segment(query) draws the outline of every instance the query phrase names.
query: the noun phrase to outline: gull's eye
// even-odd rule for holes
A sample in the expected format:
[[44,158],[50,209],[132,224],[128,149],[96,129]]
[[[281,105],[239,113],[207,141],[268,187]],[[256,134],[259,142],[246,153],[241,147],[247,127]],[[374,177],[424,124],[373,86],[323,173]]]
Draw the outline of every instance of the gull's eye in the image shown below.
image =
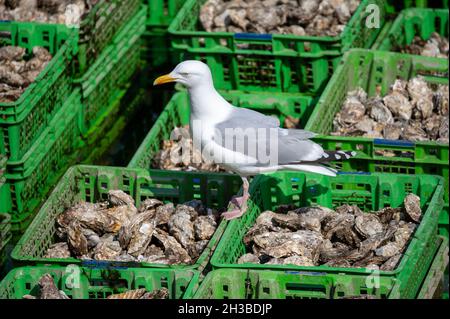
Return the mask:
[[185,76],[189,76],[189,73],[185,72],[179,72],[180,75]]

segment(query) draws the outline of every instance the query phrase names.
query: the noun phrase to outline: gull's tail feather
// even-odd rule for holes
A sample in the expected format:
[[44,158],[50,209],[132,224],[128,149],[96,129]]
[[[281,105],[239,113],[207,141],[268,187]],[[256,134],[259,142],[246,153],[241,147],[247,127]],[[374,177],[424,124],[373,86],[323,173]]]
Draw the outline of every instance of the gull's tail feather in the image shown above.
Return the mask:
[[282,165],[283,169],[290,170],[300,171],[311,172],[324,175],[329,176],[335,177],[337,172],[335,169],[325,166],[321,165],[307,164],[297,164],[293,165]]

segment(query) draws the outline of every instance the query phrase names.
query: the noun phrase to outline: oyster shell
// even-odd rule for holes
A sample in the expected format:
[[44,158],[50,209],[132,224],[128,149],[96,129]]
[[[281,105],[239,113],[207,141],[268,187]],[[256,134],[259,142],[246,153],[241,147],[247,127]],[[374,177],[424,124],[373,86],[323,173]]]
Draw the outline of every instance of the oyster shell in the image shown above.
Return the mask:
[[53,244],[47,249],[47,250],[44,256],[44,258],[69,258],[72,256],[71,255],[68,244],[65,242],[61,242]]
[[86,238],[83,234],[82,228],[77,220],[73,220],[69,225],[67,229],[67,236],[68,244],[70,251],[76,256],[80,256],[88,254],[88,243]]
[[361,235],[366,238],[368,238],[384,231],[384,228],[378,217],[374,214],[364,214],[357,216],[355,219],[355,228],[358,232]]
[[68,298],[64,292],[59,290],[58,289],[55,284],[53,278],[50,274],[47,273],[42,276],[38,282],[40,290],[39,295],[39,299],[68,299]]
[[17,0],[5,0],[5,6],[0,2],[0,20],[27,21],[58,24],[66,24],[70,26],[78,26],[80,22],[78,17],[82,17],[90,11],[99,0]]
[[381,265],[380,270],[385,271],[391,271],[395,269],[400,260],[402,256],[402,254],[398,254],[391,257],[387,260]]
[[[406,208],[396,208],[386,207],[377,212],[364,213],[355,205],[342,205],[333,210],[321,207],[304,207],[296,209],[288,204],[277,208],[278,213],[267,211],[260,214],[253,225],[244,236],[244,243],[250,252],[238,258],[238,263],[255,263],[258,259],[261,264],[294,265],[300,266],[323,265],[334,267],[349,267],[394,269],[404,250],[417,225],[407,221],[410,217],[406,212]],[[306,217],[316,218],[317,222],[298,225],[298,218]],[[417,207],[417,199],[412,198],[408,201],[415,201]]]
[[[361,87],[354,91],[348,92],[347,97],[342,106],[341,111],[337,113],[333,121],[333,131],[330,135],[359,136],[374,138],[382,138],[394,140],[401,139],[415,141],[422,141],[433,140],[442,143],[448,143],[448,85],[438,85],[426,83],[423,77],[419,76],[408,81],[397,79],[391,87],[389,92],[383,97],[379,96],[379,89],[376,96],[368,98],[361,93]],[[379,154],[385,156],[396,156],[386,151]],[[363,107],[359,103],[366,107],[363,113]]]
[[212,216],[200,216],[195,220],[194,224],[195,238],[198,240],[209,240],[213,235],[217,227],[217,224]]
[[[194,200],[175,206],[171,203],[164,204],[160,201],[155,199],[145,199],[137,210],[133,198],[121,191],[108,191],[108,201],[94,204],[90,203],[79,203],[57,216],[57,234],[63,240],[67,241],[68,251],[62,254],[71,254],[82,259],[114,260],[119,261],[142,261],[168,264],[189,263],[195,260],[205,249],[214,233],[217,226],[217,212],[206,207],[199,200]],[[49,249],[48,256],[58,255],[58,249],[64,249],[64,243]]]
[[275,33],[305,35],[322,35],[337,36],[343,29],[360,2],[359,0],[351,1],[321,0],[283,1],[267,0],[261,1],[223,0],[207,0],[200,9],[199,18],[200,22],[205,30],[209,32],[214,31],[225,31],[232,32],[237,29],[241,32],[264,33]]
[[179,242],[173,237],[169,235],[160,229],[156,229],[154,233],[154,237],[159,241],[164,248],[165,255],[170,261],[170,263],[174,264],[185,263],[189,264],[191,262],[191,258],[187,252]]
[[119,242],[114,240],[113,241],[111,237],[109,240],[107,239],[102,240],[94,249],[93,252],[93,258],[96,260],[117,260],[120,255],[121,255],[122,251],[122,249]]
[[143,297],[146,292],[146,290],[145,288],[141,288],[141,289],[130,290],[119,294],[114,294],[107,297],[107,299],[141,299],[141,297]]
[[170,294],[168,289],[164,287],[162,287],[162,288],[154,290],[153,292],[148,292],[144,294],[141,298],[142,299],[169,299]]
[[249,253],[243,255],[238,259],[237,263],[239,264],[248,263],[260,263],[260,262],[259,258],[256,255]]
[[185,211],[180,211],[176,210],[178,211],[173,215],[171,217],[168,224],[169,228],[169,233],[176,238],[178,242],[180,242],[183,247],[186,248],[195,240],[194,224],[191,221],[191,216]]
[[421,198],[416,195],[411,193],[406,196],[404,200],[404,204],[405,210],[407,214],[414,222],[418,223],[420,220],[422,212],[421,210],[420,199]]

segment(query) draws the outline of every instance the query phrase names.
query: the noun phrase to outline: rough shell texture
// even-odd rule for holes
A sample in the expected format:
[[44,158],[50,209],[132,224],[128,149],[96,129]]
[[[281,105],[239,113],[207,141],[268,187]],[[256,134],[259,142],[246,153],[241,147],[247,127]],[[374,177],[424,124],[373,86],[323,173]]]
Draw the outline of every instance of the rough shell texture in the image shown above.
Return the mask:
[[[355,205],[344,205],[337,207],[333,210],[318,206],[297,208],[287,205],[278,207],[277,212],[265,211],[258,216],[253,226],[248,230],[243,239],[247,252],[238,259],[236,263],[256,263],[274,265],[315,266],[323,265],[331,267],[348,267],[389,270],[395,269],[404,252],[420,218],[420,199],[415,195],[410,194],[405,197],[404,207],[395,208],[387,207],[375,212],[364,212]],[[410,215],[419,217],[414,220]]]
[[[336,115],[333,121],[333,131],[330,135],[353,136],[362,136],[372,138],[380,138],[396,140],[426,141],[430,140],[448,144],[448,85],[438,85],[427,83],[422,76],[418,76],[407,81],[399,79],[395,81],[387,95],[382,97],[378,95],[368,98],[363,94],[359,93],[362,89],[358,89],[348,93],[340,111]],[[383,151],[378,155],[389,156],[394,156],[393,152]]]
[[164,203],[156,199],[149,198],[143,201],[138,210],[132,197],[120,190],[110,190],[107,202],[93,203],[79,203],[68,209],[56,218],[57,235],[62,241],[49,247],[45,254],[45,258],[66,258],[72,256],[82,259],[109,260],[114,261],[136,261],[167,264],[189,264],[195,262],[205,249],[217,228],[218,218],[217,211],[205,207],[201,201],[194,200],[175,206],[171,203]]
[[27,21],[58,24],[66,24],[72,26],[78,26],[82,17],[90,11],[100,0],[18,0],[5,0],[3,5],[0,0],[0,20]]
[[[25,58],[26,51],[23,47],[4,46],[0,48],[0,103],[14,102],[19,98],[30,84],[33,83],[38,76],[45,68],[53,56],[44,48],[38,47],[33,48],[33,54],[34,56],[27,61]],[[0,20],[4,20],[1,17],[1,9],[0,12]]]
[[285,34],[327,36],[336,36],[340,34],[361,2],[358,0],[347,1],[325,0],[279,1],[267,0],[263,1],[253,0],[248,1],[236,0],[209,0],[204,3],[200,10],[199,19],[203,27],[206,31],[225,32],[276,33]]

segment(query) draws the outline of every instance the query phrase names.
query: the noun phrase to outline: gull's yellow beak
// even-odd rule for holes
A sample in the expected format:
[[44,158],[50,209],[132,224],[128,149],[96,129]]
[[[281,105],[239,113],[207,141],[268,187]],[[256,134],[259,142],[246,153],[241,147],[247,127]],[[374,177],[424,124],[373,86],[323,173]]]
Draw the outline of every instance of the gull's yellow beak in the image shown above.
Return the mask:
[[158,77],[154,82],[153,85],[160,85],[162,84],[176,81],[177,80],[168,74]]

